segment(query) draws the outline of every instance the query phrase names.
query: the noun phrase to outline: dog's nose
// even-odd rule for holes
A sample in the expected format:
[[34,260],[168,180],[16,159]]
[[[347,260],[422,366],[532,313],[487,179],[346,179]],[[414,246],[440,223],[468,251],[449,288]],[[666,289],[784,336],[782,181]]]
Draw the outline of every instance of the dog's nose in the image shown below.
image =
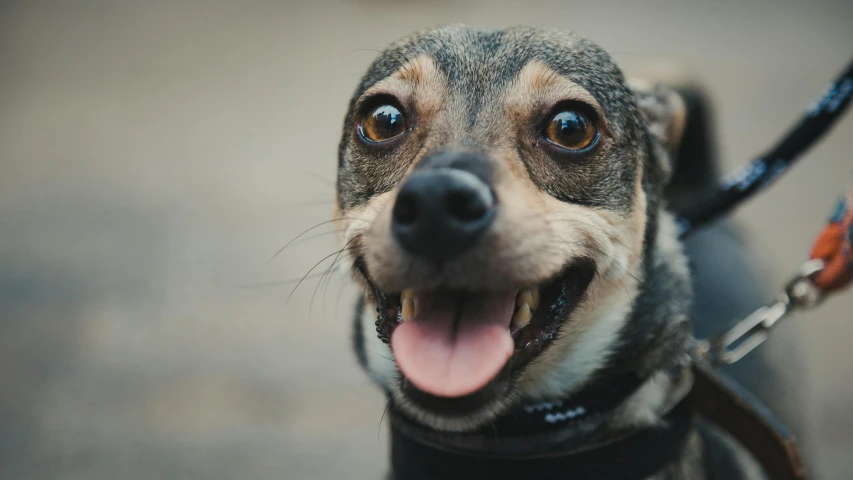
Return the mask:
[[392,230],[397,240],[408,253],[438,262],[444,261],[469,249],[491,224],[495,215],[495,199],[490,189],[478,176],[463,170],[452,168],[440,168],[413,173],[400,189],[393,211]]

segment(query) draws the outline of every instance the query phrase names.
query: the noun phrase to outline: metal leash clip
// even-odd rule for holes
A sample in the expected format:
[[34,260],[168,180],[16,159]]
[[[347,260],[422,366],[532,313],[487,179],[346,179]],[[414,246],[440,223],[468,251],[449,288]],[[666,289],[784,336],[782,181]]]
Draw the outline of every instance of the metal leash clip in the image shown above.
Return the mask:
[[726,332],[712,338],[699,347],[714,364],[731,364],[737,362],[768,339],[770,332],[779,321],[794,311],[812,308],[819,304],[823,298],[823,292],[812,282],[812,277],[823,269],[825,263],[818,258],[805,262],[801,267],[799,275],[790,281],[774,302],[758,309]]
[[716,364],[731,364],[740,360],[768,339],[771,331],[778,322],[794,311],[815,307],[828,295],[853,284],[853,187],[847,195],[840,200],[828,223],[817,237],[810,254],[811,259],[805,262],[800,268],[799,274],[789,282],[773,303],[761,307],[726,331],[707,340],[696,340],[690,351],[690,361]]

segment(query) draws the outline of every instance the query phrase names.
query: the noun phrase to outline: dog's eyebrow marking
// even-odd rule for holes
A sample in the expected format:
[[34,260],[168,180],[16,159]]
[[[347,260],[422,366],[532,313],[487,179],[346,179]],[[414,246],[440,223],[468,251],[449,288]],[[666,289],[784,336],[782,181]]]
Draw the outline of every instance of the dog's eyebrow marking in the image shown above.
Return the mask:
[[363,93],[359,99],[359,103],[370,97],[381,94],[392,95],[405,104],[410,103],[414,105],[419,116],[429,118],[439,111],[448,95],[448,85],[445,75],[439,70],[434,61],[429,55],[420,55],[404,64],[397,70],[389,76],[377,82]]
[[520,71],[511,84],[507,87],[506,92],[503,96],[503,104],[506,112],[514,117],[526,117],[539,110],[565,100],[572,100],[585,103],[593,107],[606,128],[609,129],[609,123],[600,104],[588,90],[561,74],[540,60],[531,60]]

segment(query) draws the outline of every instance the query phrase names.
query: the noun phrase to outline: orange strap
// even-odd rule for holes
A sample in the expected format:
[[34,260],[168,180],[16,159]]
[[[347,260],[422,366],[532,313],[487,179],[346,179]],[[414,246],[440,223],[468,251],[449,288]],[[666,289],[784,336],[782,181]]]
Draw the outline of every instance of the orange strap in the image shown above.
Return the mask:
[[853,187],[845,197],[841,199],[829,222],[816,239],[811,251],[810,258],[823,260],[824,264],[823,269],[814,275],[813,280],[816,286],[825,292],[835,291],[849,286],[853,280],[853,249],[851,245],[853,241]]

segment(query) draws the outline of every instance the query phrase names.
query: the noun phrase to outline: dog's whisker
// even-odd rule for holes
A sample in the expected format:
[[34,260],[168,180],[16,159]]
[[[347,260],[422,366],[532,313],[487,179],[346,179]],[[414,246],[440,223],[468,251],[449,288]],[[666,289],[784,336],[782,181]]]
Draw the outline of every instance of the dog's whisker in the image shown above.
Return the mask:
[[330,265],[321,277],[316,286],[313,295],[312,293],[311,303],[309,307],[309,318],[310,316],[314,301],[318,288],[322,288],[327,280],[331,277],[331,274],[335,272],[334,267],[336,263],[340,257],[344,252],[352,251],[356,251],[358,249],[358,245],[348,246],[349,242],[348,241],[346,246],[339,251]]
[[289,246],[295,241],[307,233],[321,226],[329,224],[340,221],[364,221],[363,219],[346,217],[340,217],[325,221],[315,225],[304,231],[292,239],[280,249],[272,256],[268,262],[269,263],[271,262]]
[[316,295],[319,287],[321,293],[325,291],[323,288],[326,282],[330,277],[336,263],[342,254],[349,249],[349,245],[356,237],[347,242],[344,246],[338,253],[335,257],[332,262],[321,277],[316,286],[312,295],[311,302],[309,308],[309,318],[311,317],[314,301]]
[[370,349],[364,349],[368,352],[381,358],[390,362],[394,362],[394,358],[388,357]]
[[318,238],[324,237],[338,233],[337,230],[330,230],[330,231],[318,233],[319,234],[310,235],[292,243],[291,247],[314,240]]
[[[620,264],[619,260],[611,255],[605,252],[598,247],[594,245],[588,243],[578,242],[562,242],[568,245],[575,247],[583,247],[588,248],[605,257],[610,258],[614,262]],[[642,280],[625,268],[624,272],[635,280],[641,285],[645,287],[646,285],[643,280]],[[600,273],[596,271],[596,275],[600,277]],[[623,287],[625,287],[627,293],[628,291],[623,282]]]
[[318,278],[323,275],[320,273],[315,274],[307,277],[301,277],[278,281],[265,282],[250,284],[239,285],[235,288],[242,289],[253,289],[266,288],[289,285],[298,282],[304,278],[309,279]]
[[295,292],[301,284],[315,268],[317,268],[321,263],[330,258],[334,256],[339,254],[343,249],[334,252],[324,257],[313,266],[309,270],[300,280],[293,289],[285,302],[285,307],[289,301],[292,297]]
[[[332,264],[329,268],[330,273],[326,277],[324,286],[323,286],[321,294],[321,303],[323,306],[323,314],[325,315],[326,310],[325,308],[328,289],[331,282],[332,275],[335,265],[339,257],[336,257]],[[356,235],[350,241],[354,240],[357,238],[361,239],[361,235]],[[336,316],[337,314],[337,306],[336,308]]]
[[348,249],[350,244],[354,241],[361,237],[353,237],[340,249],[332,262],[323,274],[315,287],[309,304],[309,308],[308,317],[312,319],[313,306],[316,295],[319,288],[323,283],[324,280],[330,273],[335,264],[340,257],[342,253]]
[[[645,287],[647,286],[645,282],[629,271],[629,270],[625,269],[624,272],[635,280],[641,285]],[[618,260],[612,256],[604,252],[599,249],[595,249],[598,253],[602,255],[612,259],[613,261],[618,263]]]
[[377,441],[378,441],[382,438],[380,437],[381,433],[382,423],[386,415],[390,408],[391,404],[391,400],[390,398],[386,401],[386,405],[380,418],[379,424],[377,432]]
[[[354,241],[358,242],[353,246],[353,251],[357,251],[362,248],[361,241],[364,236],[360,233],[354,235],[351,239],[346,242],[345,247],[349,245],[349,244]],[[338,260],[337,256],[335,260],[330,267],[331,270],[335,265]],[[353,256],[357,257],[358,255]]]
[[322,181],[323,184],[333,189],[335,185],[335,181],[324,176],[316,172],[307,169],[301,168],[294,168],[294,170],[308,175],[318,180]]

